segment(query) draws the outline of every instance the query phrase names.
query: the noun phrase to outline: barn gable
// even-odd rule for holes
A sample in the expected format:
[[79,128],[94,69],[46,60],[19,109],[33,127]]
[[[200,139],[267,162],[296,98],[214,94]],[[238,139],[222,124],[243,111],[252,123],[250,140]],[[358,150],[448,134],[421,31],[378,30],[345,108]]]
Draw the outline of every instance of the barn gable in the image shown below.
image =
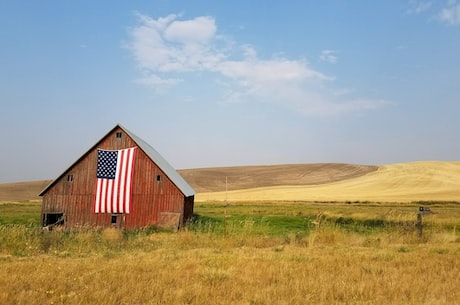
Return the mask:
[[126,129],[124,129],[125,131],[138,145],[150,158],[151,160],[157,164],[176,185],[184,194],[186,196],[194,196],[195,192],[193,189],[171,165],[151,146],[149,144]]
[[[42,222],[44,226],[60,222],[69,227],[86,226],[96,226],[100,227],[115,226],[122,228],[138,228],[152,225],[169,226],[174,228],[178,227],[192,216],[195,191],[153,147],[130,131],[120,125],[117,125],[44,189],[39,195],[43,197]],[[96,187],[97,149],[118,150],[130,147],[138,147],[134,164],[134,173],[132,183],[132,211],[128,213],[95,213],[94,206]]]

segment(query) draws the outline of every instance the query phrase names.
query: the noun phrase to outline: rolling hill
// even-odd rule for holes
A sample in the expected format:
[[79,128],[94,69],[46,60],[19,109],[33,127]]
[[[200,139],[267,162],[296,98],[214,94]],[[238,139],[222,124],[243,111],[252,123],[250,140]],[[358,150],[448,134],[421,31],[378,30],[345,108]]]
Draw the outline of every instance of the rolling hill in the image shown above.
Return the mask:
[[460,201],[460,162],[416,162],[396,164],[381,166],[376,170],[351,178],[315,185],[289,185],[266,187],[260,187],[231,191],[200,193],[195,197],[197,201],[221,200],[236,201],[267,200],[330,201],[352,201],[395,202],[428,201]]
[[0,184],[0,201],[14,201],[35,200],[39,200],[41,197],[38,196],[39,192],[47,186],[52,180],[39,180],[41,181],[18,182],[14,183],[10,183]]
[[338,163],[318,163],[316,164],[294,164],[278,165],[256,166],[222,167],[207,168],[184,170],[179,170],[179,172],[190,185],[194,188],[197,193],[212,192],[230,190],[235,190],[248,189],[260,187],[268,187],[288,185],[314,185],[325,184],[358,177],[374,171],[378,170],[378,166],[368,166]]
[[[370,166],[336,163],[302,164],[255,166],[223,167],[190,169],[178,171],[190,184],[197,192],[196,201],[228,200],[235,201],[270,200],[333,201],[392,201],[404,202],[422,200],[445,201],[460,201],[460,162],[425,161],[377,166]],[[0,184],[0,201],[15,201],[40,199],[37,195],[50,181],[38,181]]]

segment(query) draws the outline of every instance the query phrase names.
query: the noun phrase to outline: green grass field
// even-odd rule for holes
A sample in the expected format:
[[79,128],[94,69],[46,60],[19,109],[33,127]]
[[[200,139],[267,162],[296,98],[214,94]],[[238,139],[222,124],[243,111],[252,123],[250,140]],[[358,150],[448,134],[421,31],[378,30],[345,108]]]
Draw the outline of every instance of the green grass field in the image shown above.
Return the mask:
[[31,201],[24,201],[22,202],[6,202],[0,203],[0,225],[7,224],[16,224],[31,225],[38,226],[40,222],[41,206],[41,201],[29,202]]
[[[188,229],[196,231],[207,231],[211,230],[216,233],[234,232],[239,233],[250,228],[252,234],[263,234],[273,236],[281,236],[287,234],[299,232],[308,232],[316,227],[316,222],[321,221],[323,225],[338,226],[344,229],[359,228],[376,230],[378,229],[396,227],[403,224],[415,223],[419,206],[427,206],[434,212],[424,216],[424,223],[425,227],[453,228],[460,224],[460,202],[417,202],[408,204],[382,203],[349,203],[275,202],[240,202],[236,204],[224,204],[220,202],[195,203],[195,216],[192,224],[189,224]],[[0,225],[10,225],[14,224],[32,226],[38,226],[40,222],[41,202],[22,202],[0,203]]]

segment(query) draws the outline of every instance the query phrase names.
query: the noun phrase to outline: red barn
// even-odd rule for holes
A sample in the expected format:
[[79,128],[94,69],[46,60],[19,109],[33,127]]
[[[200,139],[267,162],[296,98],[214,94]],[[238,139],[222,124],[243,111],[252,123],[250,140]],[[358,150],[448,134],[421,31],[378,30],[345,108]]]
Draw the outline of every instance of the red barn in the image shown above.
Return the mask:
[[42,212],[42,226],[59,225],[69,228],[89,226],[96,227],[108,227],[113,226],[118,228],[133,229],[154,225],[177,229],[193,216],[193,212],[195,191],[158,152],[142,139],[120,125],[117,125],[43,190],[39,195],[43,197]]

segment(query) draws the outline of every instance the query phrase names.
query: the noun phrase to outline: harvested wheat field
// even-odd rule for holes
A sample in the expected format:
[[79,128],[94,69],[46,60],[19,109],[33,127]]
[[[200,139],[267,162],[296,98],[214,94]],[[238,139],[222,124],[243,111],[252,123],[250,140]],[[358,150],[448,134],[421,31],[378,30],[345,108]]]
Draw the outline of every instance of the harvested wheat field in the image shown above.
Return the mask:
[[[360,175],[345,177],[337,181],[333,175],[329,181],[322,176],[322,183],[306,183],[302,186],[297,183],[273,186],[267,186],[233,190],[231,186],[228,191],[198,193],[196,197],[197,201],[226,200],[231,201],[271,200],[278,201],[292,200],[301,201],[352,201],[397,202],[424,201],[460,201],[460,162],[426,161],[386,165],[375,168],[370,167]],[[232,186],[233,181],[229,177],[227,185]],[[341,168],[347,170],[349,168]]]
[[281,165],[247,166],[221,167],[179,170],[179,172],[198,193],[224,191],[226,187],[226,178],[229,182],[226,189],[233,190],[249,189],[259,187],[268,187],[288,185],[315,185],[329,183],[358,177],[377,170],[377,166],[358,165],[338,163],[315,163],[311,164],[287,164]]

